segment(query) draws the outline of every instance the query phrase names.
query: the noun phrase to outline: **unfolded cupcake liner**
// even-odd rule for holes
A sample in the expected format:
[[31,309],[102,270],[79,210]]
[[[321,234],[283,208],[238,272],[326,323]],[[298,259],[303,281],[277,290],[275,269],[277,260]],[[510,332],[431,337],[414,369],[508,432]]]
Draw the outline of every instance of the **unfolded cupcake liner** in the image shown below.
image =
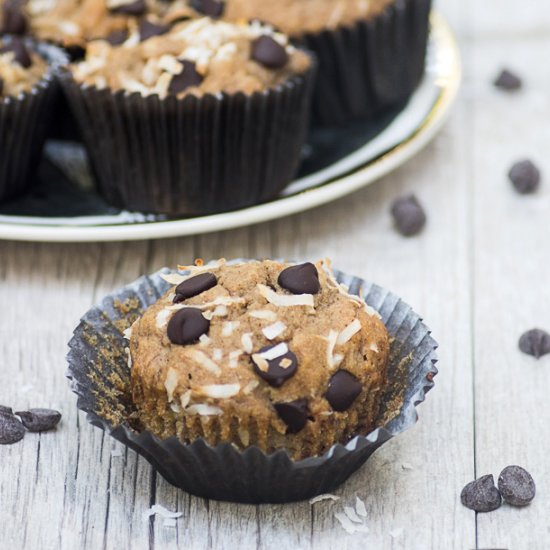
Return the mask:
[[312,57],[312,66],[306,73],[294,76],[278,86],[248,95],[243,93],[196,96],[189,95],[181,99],[170,95],[162,99],[155,95],[145,97],[140,94],[102,89],[77,83],[67,70],[62,76],[62,84],[79,125],[97,182],[98,191],[109,204],[125,209],[172,216],[205,214],[236,209],[260,203],[276,196],[292,179],[298,167],[308,127],[312,84],[316,66]]
[[150,276],[146,276],[110,295],[84,315],[69,344],[67,375],[71,382],[71,388],[78,396],[77,407],[87,413],[87,420],[146,458],[168,482],[192,494],[211,499],[248,503],[280,503],[303,500],[334,490],[362,465],[385,442],[414,425],[417,420],[416,405],[422,402],[434,383],[437,344],[420,317],[396,295],[374,284],[340,272],[335,272],[336,279],[349,287],[351,293],[364,296],[368,304],[379,312],[391,338],[388,384],[384,394],[376,429],[369,433],[357,435],[345,444],[335,444],[325,454],[294,461],[284,449],[268,455],[254,445],[243,451],[226,442],[213,447],[200,438],[191,444],[183,444],[176,436],[163,440],[138,426],[136,410],[132,403],[127,348],[123,332],[171,287],[160,275],[173,272],[166,268]]
[[[28,39],[24,44],[30,49],[38,53],[49,63],[50,67],[44,76],[30,91],[14,96],[0,97],[0,200],[7,200],[24,193],[33,181],[32,177],[38,165],[48,129],[52,120],[53,112],[52,108],[56,101],[60,90],[55,76],[59,66],[67,62],[67,58],[62,50],[53,46]],[[2,39],[9,42],[9,36]]]
[[312,102],[313,106],[312,123],[314,127],[325,126],[341,126],[354,120],[371,117],[407,100],[418,85],[424,72],[429,29],[429,16],[432,0],[396,0],[378,15],[370,19],[336,29],[306,34],[295,39],[318,56],[319,68]]

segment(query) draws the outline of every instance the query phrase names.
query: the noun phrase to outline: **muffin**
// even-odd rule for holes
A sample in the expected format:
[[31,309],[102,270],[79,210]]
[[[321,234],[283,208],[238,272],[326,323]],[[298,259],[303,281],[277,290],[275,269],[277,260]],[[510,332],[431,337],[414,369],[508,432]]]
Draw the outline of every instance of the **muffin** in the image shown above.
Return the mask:
[[[313,98],[313,121],[315,126],[338,126],[359,119],[368,119],[406,100],[418,85],[424,72],[431,0],[280,0],[276,2],[266,2],[262,0],[188,0],[196,13],[214,13],[227,20],[260,20],[270,24],[316,54],[319,60],[319,70]],[[184,4],[187,0],[177,0],[175,4]]]
[[168,215],[203,214],[234,209],[271,199],[290,182],[298,166],[307,128],[313,61],[308,54],[291,46],[285,36],[259,24],[235,24],[203,18],[177,24],[160,32],[145,34],[138,24],[120,46],[102,39],[89,42],[83,61],[73,64],[63,76],[62,81],[83,135],[100,192],[108,202],[121,208]]
[[32,177],[39,162],[52,109],[58,90],[52,73],[55,65],[65,60],[64,54],[55,48],[36,44],[16,36],[0,38],[0,151],[4,152],[0,157],[0,200],[7,200],[25,192],[32,182]]
[[229,441],[241,450],[254,445],[268,454],[284,448],[294,460],[321,454],[338,442],[345,443],[354,435],[367,433],[374,428],[386,382],[389,350],[388,334],[379,316],[360,299],[338,284],[324,262],[293,265],[267,260],[229,265],[222,261],[206,266],[189,268],[189,275],[168,277],[169,282],[177,284],[145,312],[132,327],[129,336],[132,394],[140,423],[147,430],[163,439],[176,436],[186,444],[202,438],[212,445]]

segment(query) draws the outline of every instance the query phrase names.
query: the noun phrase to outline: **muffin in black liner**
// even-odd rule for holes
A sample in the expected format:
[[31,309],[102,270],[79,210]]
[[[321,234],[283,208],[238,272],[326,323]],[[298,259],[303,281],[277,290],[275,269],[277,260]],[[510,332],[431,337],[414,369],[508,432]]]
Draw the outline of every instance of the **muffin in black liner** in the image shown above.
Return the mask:
[[232,210],[260,203],[273,198],[291,181],[298,167],[308,127],[312,84],[315,72],[315,61],[311,57],[312,65],[306,73],[294,76],[278,86],[248,95],[243,93],[177,97],[169,95],[162,99],[155,95],[149,96],[82,85],[76,82],[69,71],[63,71],[61,81],[79,125],[97,182],[99,192],[107,202],[120,208],[170,216],[206,214]]
[[336,444],[324,455],[293,461],[283,449],[268,456],[254,445],[242,452],[227,442],[213,447],[200,439],[189,445],[182,444],[176,437],[162,440],[135,425],[135,409],[132,404],[130,386],[130,371],[123,332],[152,304],[171,287],[160,275],[173,272],[166,268],[150,276],[145,276],[105,298],[100,305],[93,308],[82,318],[69,344],[67,375],[78,398],[77,407],[87,413],[87,420],[146,458],[168,482],[193,494],[211,499],[248,503],[279,503],[303,500],[335,489],[363,464],[379,446],[416,423],[418,417],[415,406],[423,401],[427,392],[434,384],[437,345],[419,316],[397,296],[378,286],[344,273],[334,272],[336,279],[349,287],[351,293],[364,296],[369,305],[379,312],[392,338],[387,389],[383,398],[379,422],[381,427],[366,435],[358,435],[345,445]]
[[312,101],[313,105],[312,123],[314,127],[343,125],[357,119],[368,118],[406,101],[418,86],[424,73],[429,30],[429,17],[432,0],[396,0],[373,18],[333,30],[328,29],[317,33],[308,33],[294,39],[299,43],[317,55],[319,62],[319,69]]
[[[53,109],[60,91],[55,75],[60,66],[67,63],[68,59],[61,49],[48,44],[26,39],[25,45],[43,57],[49,64],[49,69],[43,77],[30,91],[11,96],[0,97],[0,200],[7,200],[22,194],[26,191],[33,180],[32,176],[37,169],[48,129],[53,120]],[[8,43],[12,39],[8,36],[1,38]]]

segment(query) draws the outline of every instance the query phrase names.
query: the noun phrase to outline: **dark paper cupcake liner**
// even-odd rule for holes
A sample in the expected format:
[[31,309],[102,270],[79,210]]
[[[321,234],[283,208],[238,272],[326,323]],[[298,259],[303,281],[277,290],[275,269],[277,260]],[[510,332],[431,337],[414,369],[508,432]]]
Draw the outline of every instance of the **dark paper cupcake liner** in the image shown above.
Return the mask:
[[[48,129],[53,119],[53,107],[58,96],[59,88],[55,75],[57,68],[68,60],[59,48],[43,43],[37,43],[29,39],[25,41],[27,47],[37,52],[50,64],[50,68],[44,76],[30,91],[14,96],[0,97],[0,200],[6,200],[22,194],[27,190],[33,179],[32,177],[38,165]],[[9,41],[9,36],[3,39]]]
[[361,21],[351,26],[309,34],[297,38],[298,42],[317,55],[319,62],[318,75],[313,96],[312,126],[340,126],[353,120],[371,117],[406,100],[418,85],[424,72],[429,29],[429,16],[432,0],[396,0],[380,14],[367,21]]
[[335,272],[338,281],[348,286],[351,293],[363,295],[368,303],[379,312],[392,338],[388,383],[379,417],[379,428],[366,435],[357,435],[345,445],[336,444],[324,455],[293,461],[283,449],[268,456],[255,446],[242,451],[228,443],[213,447],[200,439],[189,445],[183,444],[175,437],[162,440],[148,432],[134,429],[131,422],[135,412],[130,398],[130,370],[125,349],[128,344],[121,333],[172,286],[162,280],[161,275],[172,271],[164,269],[148,277],[143,277],[107,297],[82,318],[69,345],[67,377],[71,380],[71,388],[78,396],[77,407],[86,412],[88,421],[145,457],[171,484],[201,497],[245,503],[277,503],[303,500],[335,489],[363,464],[383,443],[412,426],[417,420],[416,405],[424,401],[427,391],[433,387],[437,345],[419,316],[397,296],[380,287],[353,276]]
[[98,191],[107,202],[120,208],[167,215],[196,215],[232,210],[260,203],[276,196],[292,179],[298,167],[308,125],[314,67],[304,74],[295,76],[279,86],[247,96],[243,93],[191,96],[181,99],[171,96],[161,99],[156,95],[148,96],[79,85],[67,71],[63,74],[62,82],[79,125],[97,181]]

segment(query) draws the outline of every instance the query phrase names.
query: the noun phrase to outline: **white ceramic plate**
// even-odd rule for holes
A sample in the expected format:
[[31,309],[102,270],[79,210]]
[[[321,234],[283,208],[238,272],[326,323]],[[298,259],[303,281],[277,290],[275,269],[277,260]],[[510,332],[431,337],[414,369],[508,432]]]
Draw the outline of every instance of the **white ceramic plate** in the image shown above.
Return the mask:
[[[104,206],[88,215],[35,215],[31,200],[30,214],[18,211],[17,207],[0,214],[0,238],[27,241],[62,242],[115,241],[160,238],[205,233],[245,226],[291,215],[335,200],[375,181],[400,166],[424,148],[440,129],[456,97],[461,78],[460,55],[452,32],[442,17],[435,13],[431,17],[431,34],[424,80],[407,104],[391,118],[380,123],[381,127],[368,128],[364,131],[365,141],[357,144],[357,129],[351,132],[350,141],[356,144],[329,166],[311,170],[288,186],[277,199],[267,203],[235,211],[199,217],[171,220],[135,213],[111,211]],[[47,149],[50,160],[59,166],[66,176],[81,170],[82,154],[74,148],[51,144]],[[97,199],[88,191],[77,191],[88,197],[93,209]],[[79,183],[81,187],[86,186],[86,178],[80,174]],[[53,196],[50,209],[58,203],[58,196]],[[65,203],[70,202],[72,190],[63,199]],[[335,148],[342,137],[336,136]],[[325,148],[328,136],[323,136]]]

